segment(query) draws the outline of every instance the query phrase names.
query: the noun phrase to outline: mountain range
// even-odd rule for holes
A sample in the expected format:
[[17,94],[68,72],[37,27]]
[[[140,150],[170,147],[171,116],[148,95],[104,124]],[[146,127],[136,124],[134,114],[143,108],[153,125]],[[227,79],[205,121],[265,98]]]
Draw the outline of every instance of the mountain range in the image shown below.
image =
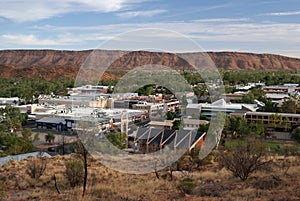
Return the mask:
[[[75,78],[80,68],[88,63],[96,67],[104,63],[108,67],[104,75],[104,79],[115,79],[136,67],[149,64],[163,65],[178,70],[189,70],[193,69],[193,64],[189,61],[195,61],[199,58],[203,57],[208,58],[220,70],[298,70],[300,65],[300,59],[271,54],[261,54],[234,52],[227,52],[189,53],[171,54],[173,53],[156,52],[138,51],[130,52],[114,50],[91,50],[77,51],[55,50],[0,50],[0,77],[11,78],[36,78],[41,77],[46,79],[61,78]],[[93,62],[92,58],[96,55],[97,62]],[[188,62],[185,58],[189,58]]]

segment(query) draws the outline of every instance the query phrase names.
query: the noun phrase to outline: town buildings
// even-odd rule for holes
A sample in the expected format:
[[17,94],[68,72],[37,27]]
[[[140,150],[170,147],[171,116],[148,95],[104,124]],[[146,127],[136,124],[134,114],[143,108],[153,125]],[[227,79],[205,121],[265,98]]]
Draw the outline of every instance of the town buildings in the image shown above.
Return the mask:
[[[248,123],[254,122],[262,122],[266,128],[270,128],[274,123],[274,116],[278,113],[268,113],[258,111],[265,106],[262,102],[255,100],[255,104],[237,103],[232,103],[231,100],[239,99],[248,92],[244,89],[240,88],[241,92],[229,98],[225,97],[211,103],[197,103],[188,99],[185,106],[179,100],[173,99],[165,100],[161,94],[148,96],[140,96],[136,93],[129,93],[107,94],[108,87],[100,86],[83,86],[69,90],[69,95],[64,97],[52,95],[40,95],[37,104],[23,105],[17,105],[21,101],[17,98],[7,99],[0,99],[2,105],[10,104],[19,108],[22,113],[27,113],[30,119],[36,122],[37,129],[44,129],[70,132],[75,134],[79,127],[78,121],[92,120],[97,126],[98,130],[98,135],[114,130],[120,131],[125,133],[130,137],[134,137],[135,142],[140,142],[140,151],[144,153],[154,151],[161,149],[165,146],[170,146],[174,149],[181,147],[183,142],[188,150],[196,146],[200,146],[204,142],[206,133],[197,133],[201,125],[209,124],[209,120],[220,112],[225,114],[230,117],[239,116],[247,120]],[[270,86],[267,87],[262,84],[262,88],[273,102],[279,101],[291,95],[299,93],[299,89],[298,85]],[[286,126],[290,126],[288,130],[296,129],[300,124],[300,114],[295,114],[281,113],[280,115]],[[169,112],[174,113],[177,117],[167,120],[165,114]],[[250,84],[251,88],[257,84]],[[274,98],[280,96],[280,100]],[[174,129],[176,123],[178,128]],[[205,117],[204,120],[199,117]],[[171,139],[176,140],[173,143]],[[193,97],[191,93],[189,97]]]

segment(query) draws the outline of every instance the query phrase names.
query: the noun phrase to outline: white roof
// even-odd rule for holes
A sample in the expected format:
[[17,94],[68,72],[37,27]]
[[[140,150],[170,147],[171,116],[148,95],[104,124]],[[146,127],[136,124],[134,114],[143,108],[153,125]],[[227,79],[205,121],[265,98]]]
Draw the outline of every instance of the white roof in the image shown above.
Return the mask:
[[267,93],[266,96],[267,98],[276,99],[283,99],[289,97],[289,95],[285,94],[281,94],[271,93]]
[[225,103],[227,102],[223,99],[220,99],[210,104],[211,103],[204,103],[200,104],[203,109],[208,108],[217,109],[221,108],[226,109],[242,109],[243,107],[246,108],[251,111],[256,111],[258,109],[257,104],[253,104],[237,103]]
[[221,99],[216,101],[212,103],[210,104],[212,105],[214,105],[221,106],[219,105],[224,106],[227,104],[225,100],[223,99]]
[[57,124],[61,123],[65,124],[65,120],[62,118],[48,117],[44,117],[36,121],[37,122],[53,123]]
[[199,104],[189,104],[188,103],[187,108],[196,109],[200,109],[201,107],[201,105]]

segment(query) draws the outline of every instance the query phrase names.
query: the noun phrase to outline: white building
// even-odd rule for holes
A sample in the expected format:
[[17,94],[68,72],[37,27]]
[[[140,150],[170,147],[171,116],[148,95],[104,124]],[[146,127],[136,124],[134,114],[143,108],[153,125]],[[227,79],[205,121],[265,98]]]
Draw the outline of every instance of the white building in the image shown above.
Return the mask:
[[18,105],[20,101],[21,100],[17,97],[12,97],[10,98],[0,98],[0,105]]
[[259,107],[255,104],[234,103],[227,103],[223,98],[212,103],[201,103],[201,115],[204,115],[210,118],[210,117],[214,115],[218,112],[225,112],[226,114],[235,113],[244,113],[249,111],[250,112],[255,112]]

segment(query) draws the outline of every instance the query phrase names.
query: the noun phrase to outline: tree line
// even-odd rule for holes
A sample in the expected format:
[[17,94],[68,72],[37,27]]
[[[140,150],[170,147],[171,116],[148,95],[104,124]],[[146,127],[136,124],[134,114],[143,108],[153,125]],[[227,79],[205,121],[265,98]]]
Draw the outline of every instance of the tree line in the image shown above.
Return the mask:
[[21,78],[0,78],[0,97],[6,97],[4,98],[14,97],[18,97],[24,100],[25,103],[29,103],[33,102],[35,97],[37,97],[41,94],[50,94],[52,93],[58,95],[66,95],[67,93],[67,88],[70,88],[74,86],[74,80],[69,78],[55,79],[50,80],[50,81],[40,78],[25,79]]
[[11,155],[26,153],[33,151],[34,147],[35,147],[33,143],[34,141],[38,140],[39,136],[37,135],[32,135],[31,129],[27,128],[23,129],[18,135],[17,131],[27,122],[28,117],[27,114],[22,114],[19,109],[11,106],[6,106],[5,108],[1,108],[0,111],[1,120],[0,125],[0,156]]

